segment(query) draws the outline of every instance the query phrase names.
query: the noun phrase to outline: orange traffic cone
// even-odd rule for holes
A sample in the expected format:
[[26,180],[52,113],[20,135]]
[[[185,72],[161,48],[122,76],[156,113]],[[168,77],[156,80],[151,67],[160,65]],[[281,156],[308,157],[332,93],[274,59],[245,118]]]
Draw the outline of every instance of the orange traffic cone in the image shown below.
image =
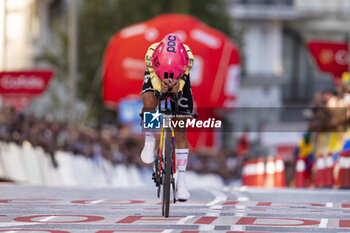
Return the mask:
[[295,181],[295,187],[299,188],[304,187],[306,187],[306,164],[304,159],[300,158],[298,158],[296,164]]
[[246,162],[244,162],[242,170],[242,176],[241,181],[242,179],[242,184],[243,186],[247,185],[247,171],[248,161]]
[[343,188],[350,188],[350,151],[348,151],[345,162],[345,171],[346,171],[344,175],[345,176],[345,180],[344,184],[345,183]]
[[341,152],[338,159],[337,166],[338,168],[336,178],[336,184],[339,188],[340,187],[342,183],[344,178],[344,174],[343,174],[345,170],[345,152]]
[[257,160],[255,159],[254,158],[251,162],[250,169],[249,184],[247,185],[252,186],[257,186],[256,181],[257,183]]
[[255,175],[255,161],[251,160],[248,160],[248,161],[244,163],[242,173],[242,184],[246,186],[252,186],[254,182],[253,182]]
[[339,188],[350,188],[350,156],[349,152],[346,152],[344,156],[339,160],[340,171],[339,172]]
[[326,164],[325,173],[325,186],[328,187],[332,187],[334,183],[333,172],[333,160],[332,155],[333,154],[329,153],[326,159],[326,161],[325,166]]
[[286,187],[285,180],[285,175],[284,162],[281,155],[277,155],[275,163],[275,187]]
[[273,188],[275,186],[275,182],[274,178],[275,174],[275,164],[273,156],[269,156],[267,160],[266,167],[266,174],[265,183],[265,187],[269,188]]
[[325,185],[325,171],[326,167],[325,160],[322,154],[320,154],[317,159],[316,166],[316,171],[315,186],[318,187],[324,187]]
[[264,183],[265,179],[264,174],[265,173],[264,160],[263,158],[259,158],[256,165],[256,181],[255,186],[260,187],[264,187]]

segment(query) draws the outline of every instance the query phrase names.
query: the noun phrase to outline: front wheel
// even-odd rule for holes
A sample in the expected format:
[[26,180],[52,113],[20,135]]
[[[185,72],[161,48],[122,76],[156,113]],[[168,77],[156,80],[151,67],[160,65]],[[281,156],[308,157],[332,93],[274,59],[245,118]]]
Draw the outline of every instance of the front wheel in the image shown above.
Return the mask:
[[163,192],[162,209],[162,213],[164,217],[168,217],[169,215],[170,201],[170,194],[171,174],[171,170],[172,164],[171,157],[172,153],[171,148],[171,138],[170,129],[166,129],[165,139],[164,144],[165,142],[165,154],[163,163],[164,171],[162,182],[163,184]]

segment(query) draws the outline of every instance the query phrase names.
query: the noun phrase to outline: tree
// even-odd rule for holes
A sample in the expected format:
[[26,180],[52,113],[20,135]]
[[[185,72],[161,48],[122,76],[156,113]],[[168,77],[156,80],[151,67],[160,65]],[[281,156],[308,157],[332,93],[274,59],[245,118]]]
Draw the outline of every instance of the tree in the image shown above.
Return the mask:
[[180,13],[192,15],[196,17],[205,23],[223,32],[232,37],[234,35],[230,17],[227,11],[226,0],[154,0],[150,1],[144,0],[83,0],[81,4],[79,20],[79,69],[80,75],[78,85],[78,89],[79,97],[87,103],[90,110],[88,115],[95,119],[99,119],[108,111],[104,106],[102,101],[101,86],[102,75],[101,71],[101,67],[104,51],[110,38],[118,31],[126,26],[150,19],[162,13]]

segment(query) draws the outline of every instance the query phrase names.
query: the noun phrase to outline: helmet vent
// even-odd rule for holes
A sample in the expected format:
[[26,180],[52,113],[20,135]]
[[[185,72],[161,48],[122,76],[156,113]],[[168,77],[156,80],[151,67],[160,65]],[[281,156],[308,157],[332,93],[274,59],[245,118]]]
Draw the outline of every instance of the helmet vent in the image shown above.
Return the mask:
[[164,72],[164,79],[169,79],[167,78],[173,79],[174,77],[174,73],[170,73],[170,75],[168,72]]

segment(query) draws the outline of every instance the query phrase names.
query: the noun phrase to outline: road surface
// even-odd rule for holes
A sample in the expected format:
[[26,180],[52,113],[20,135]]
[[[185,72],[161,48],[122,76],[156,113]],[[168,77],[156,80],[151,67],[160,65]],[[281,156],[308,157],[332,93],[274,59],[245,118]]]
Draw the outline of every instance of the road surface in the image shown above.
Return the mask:
[[295,189],[284,189],[276,190],[226,187],[222,189],[199,189],[191,190],[191,200],[185,203],[178,203],[171,205],[169,218],[162,218],[160,200],[156,198],[155,188],[149,187],[133,189],[109,188],[83,188],[61,187],[62,188],[7,185],[0,185],[0,232],[50,232],[54,233],[83,232],[103,233],[122,232],[207,232],[215,231],[220,232],[350,232],[350,191],[346,190],[316,189],[311,190]]

